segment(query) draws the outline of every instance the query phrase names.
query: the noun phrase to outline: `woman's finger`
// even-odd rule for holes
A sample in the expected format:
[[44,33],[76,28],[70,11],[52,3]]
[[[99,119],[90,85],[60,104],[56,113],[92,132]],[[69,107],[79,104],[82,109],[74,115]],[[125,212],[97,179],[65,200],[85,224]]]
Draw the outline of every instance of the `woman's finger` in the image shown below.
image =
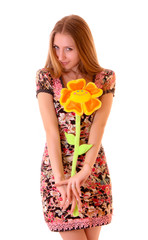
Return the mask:
[[56,187],[68,184],[68,179],[61,181],[57,183],[55,183],[55,185]]
[[70,204],[69,200],[67,198],[63,207],[63,210],[66,210]]
[[75,184],[72,189],[75,196],[77,200],[78,208],[80,212],[82,209],[82,205],[79,193],[77,192],[77,188],[75,188]]
[[81,213],[82,209],[82,205],[80,197],[79,200],[77,200],[78,209]]
[[79,201],[80,197],[78,192],[76,188],[76,185],[73,183],[72,182],[71,188],[77,200]]
[[72,193],[71,186],[70,182],[67,186],[67,198],[69,202],[71,201]]
[[81,196],[80,183],[78,182],[76,182],[76,187],[77,191],[79,194],[79,196]]

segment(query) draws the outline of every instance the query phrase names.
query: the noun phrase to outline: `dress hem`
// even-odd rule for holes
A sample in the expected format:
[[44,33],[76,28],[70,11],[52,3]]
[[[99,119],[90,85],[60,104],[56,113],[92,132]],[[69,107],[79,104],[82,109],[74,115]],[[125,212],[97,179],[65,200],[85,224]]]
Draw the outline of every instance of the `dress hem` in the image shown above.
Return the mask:
[[77,219],[76,219],[69,222],[61,222],[63,223],[56,221],[58,222],[47,222],[47,224],[50,230],[56,232],[61,232],[74,230],[85,229],[87,228],[100,226],[109,224],[111,222],[112,218],[112,214],[110,214],[96,218]]

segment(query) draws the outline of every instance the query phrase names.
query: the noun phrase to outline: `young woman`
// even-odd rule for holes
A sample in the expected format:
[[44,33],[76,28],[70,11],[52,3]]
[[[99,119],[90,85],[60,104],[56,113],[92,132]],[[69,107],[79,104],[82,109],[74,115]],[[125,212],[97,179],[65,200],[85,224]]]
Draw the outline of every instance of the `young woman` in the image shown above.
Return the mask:
[[[41,167],[41,191],[43,210],[45,220],[50,230],[60,232],[61,236],[64,240],[97,240],[102,226],[110,223],[112,216],[112,198],[110,177],[104,150],[101,143],[105,127],[112,105],[115,88],[115,74],[112,70],[101,68],[98,62],[92,35],[87,23],[80,17],[75,15],[69,15],[57,22],[51,34],[47,60],[44,68],[38,71],[36,79],[38,103],[46,134],[46,142]],[[75,80],[83,77],[87,83],[94,82],[98,88],[103,89],[103,94],[100,98],[102,104],[101,108],[90,115],[83,114],[81,118],[81,127],[80,144],[89,143],[94,146],[85,154],[79,156],[77,163],[77,174],[71,177],[71,170],[74,148],[74,146],[68,144],[65,136],[65,132],[75,134],[75,113],[71,112],[65,112],[59,101],[61,89],[67,87],[67,83],[71,80]],[[79,216],[75,217],[72,214],[76,204],[76,201],[79,209]]]

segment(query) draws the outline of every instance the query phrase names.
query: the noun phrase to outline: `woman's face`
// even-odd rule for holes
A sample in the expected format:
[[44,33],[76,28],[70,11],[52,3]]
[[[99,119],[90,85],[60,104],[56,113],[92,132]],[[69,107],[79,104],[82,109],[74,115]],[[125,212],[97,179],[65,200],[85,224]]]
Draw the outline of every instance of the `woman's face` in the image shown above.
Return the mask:
[[74,70],[76,69],[78,64],[80,60],[77,48],[75,43],[73,39],[70,35],[66,34],[56,33],[55,38],[54,36],[54,41],[53,46],[55,50],[56,55],[59,61],[64,69],[65,70]]

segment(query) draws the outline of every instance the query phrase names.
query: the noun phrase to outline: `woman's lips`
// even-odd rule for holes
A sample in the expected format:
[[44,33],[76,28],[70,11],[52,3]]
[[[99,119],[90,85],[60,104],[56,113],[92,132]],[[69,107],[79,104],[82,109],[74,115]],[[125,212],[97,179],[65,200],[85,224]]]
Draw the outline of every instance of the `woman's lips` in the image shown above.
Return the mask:
[[61,64],[65,66],[66,64],[67,66],[68,62],[61,62]]

